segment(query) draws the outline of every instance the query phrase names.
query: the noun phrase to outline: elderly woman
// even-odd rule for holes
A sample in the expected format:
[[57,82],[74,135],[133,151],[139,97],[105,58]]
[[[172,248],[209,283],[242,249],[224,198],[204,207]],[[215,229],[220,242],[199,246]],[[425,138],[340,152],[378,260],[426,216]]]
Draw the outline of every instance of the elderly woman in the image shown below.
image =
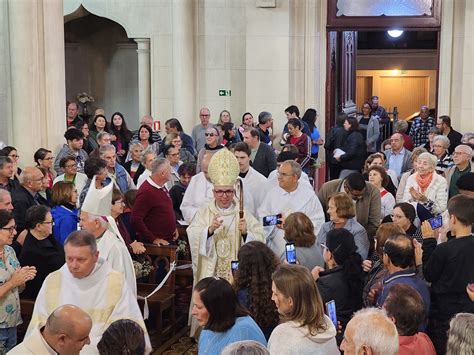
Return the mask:
[[368,154],[369,153],[373,153],[377,151],[376,144],[380,135],[379,123],[378,119],[372,116],[372,108],[369,102],[364,102],[362,106],[362,115],[358,116],[357,117],[360,129],[360,132],[362,135],[366,144]]
[[442,134],[441,130],[440,129],[436,127],[433,127],[429,129],[428,134],[428,142],[426,142],[423,146],[428,152],[433,153],[434,149],[433,145],[433,141],[434,137]]
[[16,226],[12,213],[0,209],[0,254],[2,262],[0,264],[0,280],[1,284],[0,291],[0,347],[5,353],[12,349],[16,344],[17,340],[17,327],[21,322],[19,288],[23,287],[26,282],[32,280],[36,275],[36,268],[27,266],[21,267],[16,256],[14,249],[10,247],[16,234]]
[[415,167],[416,167],[419,155],[427,151],[425,148],[421,147],[417,147],[413,150],[411,158],[412,162],[412,169],[406,172],[401,175],[398,187],[396,194],[396,202],[399,203],[403,201],[403,195],[406,184],[408,177],[415,173]]
[[437,161],[437,157],[429,153],[422,153],[417,160],[416,172],[412,175],[408,177],[402,200],[405,201],[417,203],[417,214],[421,221],[423,221],[443,212],[447,206],[447,183],[445,178],[435,172]]
[[445,171],[449,168],[454,164],[451,156],[448,151],[449,145],[450,145],[450,141],[448,137],[443,135],[438,135],[433,138],[433,153],[438,159],[437,163],[436,172],[441,175],[445,176]]
[[[314,226],[310,219],[303,213],[299,212],[296,212],[289,215],[285,220],[284,226],[285,236],[285,240],[290,243],[294,243],[295,245],[297,261],[301,265],[311,270],[316,266],[324,267],[324,261],[319,246],[316,242],[316,237],[314,234]],[[283,254],[279,256],[281,261],[283,261],[287,258],[284,252]]]
[[367,258],[369,249],[369,241],[366,229],[359,223],[357,221],[355,217],[355,206],[353,200],[344,192],[339,192],[330,196],[328,203],[328,208],[327,212],[329,216],[330,221],[323,224],[318,235],[317,240],[318,245],[326,243],[326,237],[328,232],[334,229],[344,228],[353,234],[358,253],[359,253],[364,261]]
[[400,226],[405,234],[413,239],[414,238],[418,240],[418,242],[423,243],[421,228],[417,228],[414,224],[416,217],[416,212],[414,206],[407,202],[403,202],[401,203],[397,203],[394,207],[392,215],[392,220],[396,225]]
[[392,214],[395,203],[395,199],[393,195],[388,191],[384,188],[388,185],[389,178],[384,168],[380,166],[373,166],[368,169],[368,178],[369,182],[373,185],[380,191],[381,203],[381,216],[382,220],[385,216]]
[[142,154],[141,158],[141,162],[144,167],[145,167],[145,171],[139,176],[137,183],[137,190],[150,175],[151,177],[151,166],[153,162],[157,157],[154,151],[152,150],[145,150]]
[[220,134],[219,130],[215,127],[208,127],[205,134],[206,142],[204,147],[199,152],[197,162],[197,168],[196,172],[198,173],[200,172],[201,162],[203,157],[206,153],[212,155],[222,148]]
[[164,145],[172,145],[176,147],[179,151],[180,155],[179,157],[182,162],[185,163],[195,163],[196,159],[192,153],[187,149],[183,147],[183,143],[181,138],[179,134],[177,133],[170,133],[165,137],[164,141]]
[[138,142],[134,142],[129,145],[129,152],[131,159],[124,164],[123,166],[133,180],[136,185],[140,176],[145,170],[145,168],[141,162],[141,158],[143,151],[143,146]]

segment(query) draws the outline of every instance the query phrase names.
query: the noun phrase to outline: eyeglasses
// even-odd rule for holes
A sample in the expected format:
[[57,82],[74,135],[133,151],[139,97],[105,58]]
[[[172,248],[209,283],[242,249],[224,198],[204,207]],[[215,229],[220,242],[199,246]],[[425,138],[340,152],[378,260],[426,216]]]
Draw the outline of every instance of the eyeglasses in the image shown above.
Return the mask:
[[54,221],[44,221],[39,224],[49,224],[53,226],[54,226]]
[[14,233],[15,229],[16,231],[17,226],[15,225],[11,227],[6,227],[0,228],[2,230],[8,231],[10,234]]
[[213,133],[205,133],[205,136],[207,137],[211,136],[209,137],[213,137],[217,135]]
[[221,197],[225,195],[229,196],[234,194],[234,190],[214,190],[214,192],[215,192],[217,196]]

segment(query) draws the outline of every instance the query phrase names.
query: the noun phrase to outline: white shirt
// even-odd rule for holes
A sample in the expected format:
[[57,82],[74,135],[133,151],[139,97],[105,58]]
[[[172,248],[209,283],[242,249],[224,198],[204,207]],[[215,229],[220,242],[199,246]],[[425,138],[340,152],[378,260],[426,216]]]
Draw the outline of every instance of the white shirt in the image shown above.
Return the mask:
[[207,180],[203,172],[201,172],[196,175],[192,177],[190,182],[183,197],[182,203],[180,207],[183,217],[187,224],[191,224],[191,222],[199,208],[206,206],[214,197],[213,194],[213,184]]

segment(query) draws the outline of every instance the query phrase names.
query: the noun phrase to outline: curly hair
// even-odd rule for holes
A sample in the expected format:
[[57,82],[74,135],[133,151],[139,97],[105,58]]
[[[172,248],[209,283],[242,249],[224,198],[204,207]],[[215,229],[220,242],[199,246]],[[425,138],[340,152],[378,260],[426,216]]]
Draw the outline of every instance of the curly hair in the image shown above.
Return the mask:
[[261,242],[253,241],[243,245],[240,249],[238,254],[239,266],[234,275],[234,288],[237,294],[241,290],[248,290],[249,298],[248,308],[253,318],[261,328],[275,326],[279,323],[279,316],[275,305],[271,298],[272,296],[272,274],[276,269],[279,263],[277,258],[270,248]]

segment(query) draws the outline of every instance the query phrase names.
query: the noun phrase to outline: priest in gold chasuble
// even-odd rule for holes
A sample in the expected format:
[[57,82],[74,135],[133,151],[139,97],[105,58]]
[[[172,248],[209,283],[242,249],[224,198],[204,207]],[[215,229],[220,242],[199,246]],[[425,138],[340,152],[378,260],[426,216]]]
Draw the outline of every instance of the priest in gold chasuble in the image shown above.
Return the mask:
[[258,241],[265,242],[262,224],[247,211],[242,208],[243,204],[235,196],[235,186],[239,173],[239,165],[234,155],[228,149],[222,149],[211,158],[208,170],[210,178],[214,186],[213,193],[214,197],[208,205],[199,209],[187,230],[191,250],[194,279],[194,284],[203,278],[211,276],[216,276],[231,280],[231,261],[236,260],[239,249],[245,243],[251,241]]

